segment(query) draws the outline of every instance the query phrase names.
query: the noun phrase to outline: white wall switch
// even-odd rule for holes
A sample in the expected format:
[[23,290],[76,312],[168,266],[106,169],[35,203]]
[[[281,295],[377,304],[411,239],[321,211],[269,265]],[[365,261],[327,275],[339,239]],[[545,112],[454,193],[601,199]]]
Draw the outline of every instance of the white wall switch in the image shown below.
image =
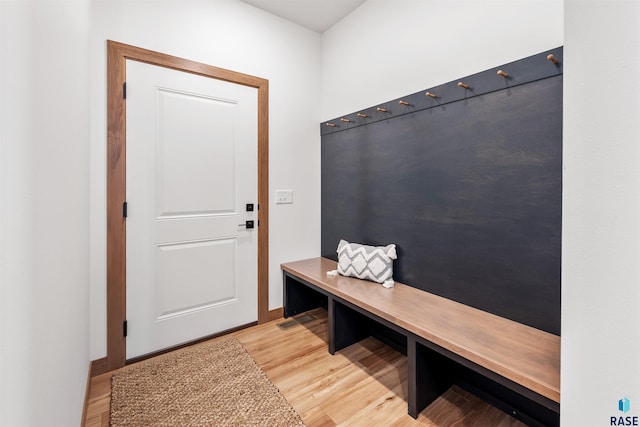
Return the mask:
[[276,204],[292,204],[293,202],[293,190],[276,190]]

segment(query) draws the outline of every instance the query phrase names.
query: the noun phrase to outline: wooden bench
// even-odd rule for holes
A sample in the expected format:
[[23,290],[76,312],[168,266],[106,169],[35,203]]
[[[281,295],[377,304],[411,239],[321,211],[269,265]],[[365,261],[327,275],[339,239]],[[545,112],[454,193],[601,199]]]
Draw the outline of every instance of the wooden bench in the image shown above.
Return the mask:
[[559,425],[560,379],[560,337],[438,296],[397,282],[393,288],[387,289],[376,283],[340,276],[327,276],[326,272],[337,268],[336,262],[325,258],[314,258],[282,264],[284,279],[284,316],[288,317],[321,306],[328,308],[328,345],[330,354],[383,330],[391,334],[380,334],[400,343],[401,350],[406,349],[409,373],[408,396],[408,412],[413,418],[455,382],[529,425]]

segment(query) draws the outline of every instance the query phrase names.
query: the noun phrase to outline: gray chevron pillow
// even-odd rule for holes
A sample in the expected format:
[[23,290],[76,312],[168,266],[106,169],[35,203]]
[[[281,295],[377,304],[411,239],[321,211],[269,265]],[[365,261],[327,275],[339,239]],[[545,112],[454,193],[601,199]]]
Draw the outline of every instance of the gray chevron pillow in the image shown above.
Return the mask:
[[395,244],[377,247],[348,242],[344,240],[340,240],[337,250],[338,256],[338,273],[344,276],[349,276],[381,283],[393,280],[393,260],[397,258]]

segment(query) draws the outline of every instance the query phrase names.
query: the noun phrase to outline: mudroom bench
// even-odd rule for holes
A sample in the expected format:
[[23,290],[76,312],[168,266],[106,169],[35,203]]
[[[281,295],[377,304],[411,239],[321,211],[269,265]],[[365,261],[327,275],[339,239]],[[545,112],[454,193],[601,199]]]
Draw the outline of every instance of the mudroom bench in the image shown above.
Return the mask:
[[559,425],[560,391],[560,337],[397,282],[393,288],[387,289],[376,283],[342,276],[327,276],[327,271],[336,270],[336,262],[326,258],[314,258],[282,264],[284,287],[284,316],[289,317],[323,305],[328,311],[328,347],[331,354],[372,335],[406,353],[408,369],[408,413],[415,419],[422,410],[454,384],[460,385],[488,402],[530,425]]

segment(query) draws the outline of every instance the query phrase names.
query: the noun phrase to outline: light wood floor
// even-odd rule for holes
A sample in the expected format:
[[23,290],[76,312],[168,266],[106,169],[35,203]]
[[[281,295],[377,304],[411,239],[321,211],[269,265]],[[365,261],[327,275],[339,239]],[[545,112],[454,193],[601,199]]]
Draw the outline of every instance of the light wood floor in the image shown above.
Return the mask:
[[[420,414],[416,421],[407,414],[407,376],[406,357],[371,337],[332,355],[327,352],[327,315],[325,310],[318,309],[298,317],[294,322],[282,319],[233,333],[290,403],[309,427],[322,426],[475,426],[488,427],[524,426],[520,422],[455,386],[450,389]],[[86,427],[109,426],[110,384],[111,372],[92,378],[86,420]]]

